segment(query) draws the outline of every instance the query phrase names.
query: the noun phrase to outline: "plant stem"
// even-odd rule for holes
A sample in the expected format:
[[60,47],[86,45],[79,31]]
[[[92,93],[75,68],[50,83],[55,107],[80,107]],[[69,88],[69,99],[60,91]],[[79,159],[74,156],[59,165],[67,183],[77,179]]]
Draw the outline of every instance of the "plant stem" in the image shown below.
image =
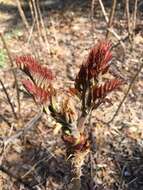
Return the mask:
[[0,33],[0,37],[3,43],[5,49],[6,49],[8,57],[9,57],[10,62],[10,66],[12,70],[13,75],[16,88],[17,97],[18,111],[18,118],[20,118],[21,107],[20,102],[20,96],[19,92],[18,83],[15,70],[12,69],[14,65],[13,62],[11,55],[5,40],[3,35],[4,34]]
[[19,13],[24,24],[29,34],[29,25],[23,10],[21,4],[20,0],[17,0],[17,5]]
[[16,119],[17,119],[17,115],[15,111],[14,107],[11,101],[8,93],[1,79],[0,78],[0,82],[4,92],[7,98],[9,104],[11,108],[13,114],[15,118]]
[[[110,29],[112,25],[115,12],[115,11],[117,0],[112,0],[112,8],[111,9],[110,16],[108,24],[108,29]],[[108,39],[109,37],[110,32],[111,31],[107,30],[106,38]]]

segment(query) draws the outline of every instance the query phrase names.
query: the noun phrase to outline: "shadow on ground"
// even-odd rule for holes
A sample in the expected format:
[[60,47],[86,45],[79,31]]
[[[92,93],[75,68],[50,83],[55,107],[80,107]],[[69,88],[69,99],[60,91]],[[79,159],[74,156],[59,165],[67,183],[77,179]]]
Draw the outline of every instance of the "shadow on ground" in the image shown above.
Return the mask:
[[[69,10],[75,12],[79,12],[80,10],[81,15],[85,16],[85,15],[88,10],[88,16],[89,14],[89,8],[91,8],[91,1],[89,0],[73,0],[75,1],[69,0],[41,0],[40,2],[40,6],[42,13],[43,16],[46,17],[50,14],[50,15],[54,14],[55,11],[61,13],[61,14]],[[18,25],[21,24],[21,20],[16,4],[17,3],[13,4],[0,3],[0,12],[2,13],[6,13],[12,16],[11,17],[11,18],[3,22],[6,22],[7,24],[7,30],[14,28]],[[31,15],[28,1],[26,0],[25,0],[23,5],[23,9],[27,18],[30,23],[31,21]],[[104,0],[103,2],[105,6],[105,7],[110,8],[111,6],[112,1],[110,0]],[[97,1],[95,4],[95,9],[96,9],[100,8],[99,4]],[[120,4],[121,4],[121,2],[117,3]]]
[[[66,160],[63,156],[53,157],[49,151],[41,146],[37,147],[32,145],[21,152],[20,158],[14,161],[8,162],[6,159],[3,164],[16,176],[20,177],[27,184],[29,184],[31,190],[36,190],[38,185],[42,189],[46,188],[51,189],[61,189],[63,190],[68,188],[70,183],[73,176],[70,164]],[[129,144],[128,145],[128,149],[125,148],[122,153],[117,147],[116,149],[112,143],[111,145],[112,153],[110,156],[111,159],[111,156],[116,167],[115,170],[116,175],[118,175],[118,181],[110,187],[110,190],[116,190],[120,189],[129,190],[143,190],[143,151],[141,147],[137,143],[137,142],[132,139],[128,139]],[[106,184],[100,185],[96,185],[96,181],[93,182],[93,179],[90,179],[88,173],[90,170],[86,163],[86,171],[84,176],[82,176],[82,190],[109,190]],[[15,181],[15,187],[20,188],[18,181]]]
[[[50,15],[54,13],[55,11],[61,13],[69,9],[74,11],[78,11],[79,8],[84,9],[88,9],[86,8],[90,6],[90,1],[88,0],[74,0],[76,1],[68,0],[41,0],[40,2],[40,6],[42,13],[43,16],[46,17],[50,14]],[[10,15],[10,19],[4,20],[4,21],[7,25],[7,31],[12,29],[16,27],[17,25],[21,24],[21,18],[18,11],[16,4],[7,4],[2,2],[1,4],[0,2],[0,13],[5,13],[9,15]],[[27,18],[30,23],[31,21],[31,15],[28,1],[25,1],[24,6],[23,4],[23,9]]]

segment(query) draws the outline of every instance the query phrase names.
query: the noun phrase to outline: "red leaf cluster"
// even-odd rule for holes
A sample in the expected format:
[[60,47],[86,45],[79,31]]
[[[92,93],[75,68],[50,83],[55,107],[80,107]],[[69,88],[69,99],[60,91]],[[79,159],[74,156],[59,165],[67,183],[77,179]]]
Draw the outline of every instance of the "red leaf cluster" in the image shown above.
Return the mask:
[[94,101],[98,98],[103,98],[110,92],[118,88],[123,82],[121,80],[115,79],[111,79],[113,80],[110,80],[106,82],[104,82],[106,83],[98,87],[97,86],[93,87],[93,93],[92,91],[93,95],[92,95],[93,97],[93,101]]
[[30,81],[28,80],[23,80],[22,83],[26,90],[35,98],[38,103],[42,104],[46,103],[49,99],[50,95],[50,92],[47,90],[45,90],[39,87]]
[[105,41],[101,41],[96,46],[92,48],[87,58],[83,64],[82,64],[79,72],[76,78],[75,83],[75,89],[79,92],[75,94],[79,93],[82,100],[83,108],[84,109],[91,106],[92,102],[94,103],[96,99],[102,98],[100,99],[103,99],[110,92],[114,90],[119,87],[122,83],[122,81],[116,78],[112,80],[110,80],[101,85],[99,85],[99,76],[101,76],[107,72],[108,72],[110,66],[110,62],[112,58],[111,49],[111,45],[109,42]]
[[32,57],[28,55],[26,56],[21,56],[16,58],[16,62],[17,66],[19,66],[21,70],[31,77],[32,77],[34,81],[35,80],[38,86],[41,86],[46,88],[46,84],[50,82],[49,81],[53,80],[53,78],[54,78],[52,73],[50,69],[47,68],[42,66]]
[[112,59],[112,55],[110,51],[111,45],[109,42],[104,41],[102,42],[101,42],[96,46],[93,48],[89,54],[88,59],[87,57],[86,63],[88,70],[88,77],[89,79],[93,77],[95,77],[96,78],[101,71],[102,75],[103,73],[107,72],[108,68],[109,68],[109,64],[108,64],[111,59]]
[[76,87],[80,91],[82,90],[84,85],[92,78],[97,79],[99,74],[103,74],[107,72],[109,67],[109,62],[112,58],[112,55],[110,51],[111,45],[109,42],[103,41],[99,43],[98,42],[97,46],[93,47],[90,52],[87,59],[82,65],[78,74],[75,81]]
[[53,79],[54,78],[52,73],[50,69],[47,68],[42,66],[32,57],[28,55],[26,56],[20,56],[16,58],[16,63],[19,68],[32,80],[25,80],[22,82],[25,88],[34,98],[37,102],[43,104],[47,102],[52,94],[52,90],[50,83]]

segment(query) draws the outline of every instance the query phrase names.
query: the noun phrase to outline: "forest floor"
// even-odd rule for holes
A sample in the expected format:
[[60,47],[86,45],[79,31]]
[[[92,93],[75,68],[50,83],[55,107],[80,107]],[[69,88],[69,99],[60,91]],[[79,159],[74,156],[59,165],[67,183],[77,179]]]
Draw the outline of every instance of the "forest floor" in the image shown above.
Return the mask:
[[[106,124],[112,118],[125,94],[132,79],[140,67],[143,54],[143,30],[135,36],[132,46],[127,39],[124,43],[125,50],[120,44],[113,49],[113,65],[111,68],[125,78],[126,84],[118,91],[111,93],[109,97],[112,103],[104,105],[94,112],[91,120],[95,142],[94,149],[92,153],[92,173],[86,177],[89,167],[86,163],[85,170],[85,176],[83,176],[83,190],[93,189],[98,190],[143,190],[143,89],[143,69],[139,74],[119,112],[111,124]],[[89,1],[76,1],[67,6],[67,4],[57,8],[50,8],[43,14],[48,36],[48,43],[41,44],[38,40],[36,31],[34,30],[30,38],[23,26],[15,4],[10,1],[5,5],[5,1],[0,1],[0,29],[5,32],[4,37],[13,58],[18,55],[29,54],[33,55],[43,64],[51,68],[56,77],[55,82],[55,86],[60,89],[65,89],[73,86],[74,80],[80,66],[91,48],[100,40],[104,39],[106,34],[106,23],[99,6],[95,7],[95,13],[94,18],[91,22],[91,6]],[[54,136],[53,132],[55,124],[49,116],[44,115],[34,129],[11,141],[5,146],[0,146],[0,165],[3,165],[12,174],[17,177],[17,180],[10,175],[0,172],[0,190],[8,190],[27,189],[18,179],[21,178],[26,184],[28,183],[34,189],[38,189],[57,190],[66,189],[71,180],[70,169],[65,157],[65,148],[59,134]],[[20,81],[23,76],[21,72],[17,71],[17,75],[19,83],[21,110],[21,122],[18,123],[13,114],[2,87],[0,85],[0,139],[5,139],[15,134],[24,127],[28,121],[38,113],[37,107],[29,96],[24,92]],[[6,52],[0,41],[0,78],[3,82],[16,112],[17,112],[17,98],[13,76],[10,71],[9,62]],[[126,18],[118,6],[113,26],[116,32],[121,36],[127,35],[127,27]],[[136,22],[143,27],[143,19],[140,13]],[[116,45],[117,39],[111,35],[111,42]],[[30,18],[27,11],[29,23]],[[107,80],[111,76],[106,76]]]

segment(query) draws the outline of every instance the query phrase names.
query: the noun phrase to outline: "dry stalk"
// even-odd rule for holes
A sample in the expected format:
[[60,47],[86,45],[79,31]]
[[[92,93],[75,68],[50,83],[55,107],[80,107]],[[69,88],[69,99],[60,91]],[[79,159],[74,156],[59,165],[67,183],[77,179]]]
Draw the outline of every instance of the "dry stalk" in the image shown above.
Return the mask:
[[37,0],[37,9],[39,16],[40,22],[42,27],[42,31],[44,39],[44,40],[46,43],[47,48],[50,53],[49,48],[49,43],[48,42],[46,29],[42,15],[41,10],[39,4],[39,0]]
[[[34,29],[35,25],[35,21],[34,19],[32,26],[30,30],[29,35],[27,42],[29,44],[32,38],[32,36]],[[33,54],[35,52],[34,50]]]
[[[110,16],[108,24],[108,28],[109,30],[112,26],[114,16],[115,12],[116,4],[117,4],[117,0],[112,0],[112,6],[110,14]],[[109,37],[110,32],[111,31],[107,30],[106,38],[108,39]]]
[[[113,1],[112,8],[110,16],[110,21],[105,10],[104,6],[102,2],[102,0],[99,0],[99,1],[103,15],[104,15],[106,23],[108,24],[107,31],[107,33],[109,36],[108,32],[111,33],[112,33],[122,46],[125,51],[125,47],[124,49],[125,46],[122,40],[121,41],[121,37],[113,30],[113,27],[111,30],[110,26],[111,27],[110,25],[112,25],[112,23],[114,15],[116,4],[116,0]],[[107,35],[106,39],[108,37]]]
[[24,12],[22,8],[20,0],[15,0],[17,1],[17,5],[19,13],[24,24],[29,34],[29,25]]
[[11,129],[11,124],[8,120],[8,119],[4,117],[5,116],[0,114],[0,118],[6,123],[7,123],[7,124]]
[[[129,34],[127,33],[124,37],[120,38],[117,43],[112,46],[112,49],[118,47],[120,43],[121,44],[123,42],[124,42],[129,39]],[[110,32],[111,32],[111,31],[110,30]]]
[[124,96],[119,105],[116,111],[110,121],[107,122],[107,124],[109,124],[113,122],[115,118],[118,114],[121,108],[129,93],[134,83],[141,71],[143,67],[143,59],[142,62],[138,70],[132,79],[127,90],[127,91]]
[[[107,30],[114,35],[122,46],[125,52],[125,46],[121,38],[112,28],[108,28]],[[108,37],[107,36],[107,38],[108,38]]]
[[30,0],[28,1],[29,5],[31,14],[33,22],[34,22],[35,18],[34,20],[34,12],[33,7],[32,0]]
[[92,20],[94,17],[94,12],[95,4],[95,0],[92,0],[91,5],[91,16]]
[[131,34],[132,36],[131,27],[131,22],[130,18],[129,5],[129,0],[126,0],[125,3],[126,9],[127,23],[128,27],[128,31],[130,43],[132,43],[132,39]]
[[41,32],[39,20],[38,12],[35,0],[32,0],[33,9],[34,9],[35,20],[37,28],[38,36],[39,39],[41,44],[42,44],[42,34],[41,36],[42,33]]
[[92,0],[91,5],[91,17],[90,15],[91,23],[91,35],[92,33],[93,43],[94,41],[94,14],[95,4],[95,0]]
[[8,57],[10,61],[10,67],[12,71],[13,75],[16,88],[17,97],[18,111],[18,118],[20,118],[21,107],[20,102],[20,96],[19,92],[18,83],[15,71],[16,70],[12,69],[14,65],[13,62],[11,55],[5,40],[3,35],[4,34],[0,33],[0,37],[3,43],[4,48],[6,49]]
[[[133,17],[133,30],[135,31],[136,27],[137,13],[137,8],[138,0],[135,0],[134,10]],[[133,33],[135,34],[135,32]]]
[[102,0],[99,0],[99,1],[101,8],[103,14],[107,23],[109,22],[109,20],[106,12],[103,4]]
[[0,82],[3,90],[7,98],[8,102],[10,106],[15,119],[17,119],[17,115],[15,111],[14,107],[11,101],[8,93],[1,79],[0,78]]

